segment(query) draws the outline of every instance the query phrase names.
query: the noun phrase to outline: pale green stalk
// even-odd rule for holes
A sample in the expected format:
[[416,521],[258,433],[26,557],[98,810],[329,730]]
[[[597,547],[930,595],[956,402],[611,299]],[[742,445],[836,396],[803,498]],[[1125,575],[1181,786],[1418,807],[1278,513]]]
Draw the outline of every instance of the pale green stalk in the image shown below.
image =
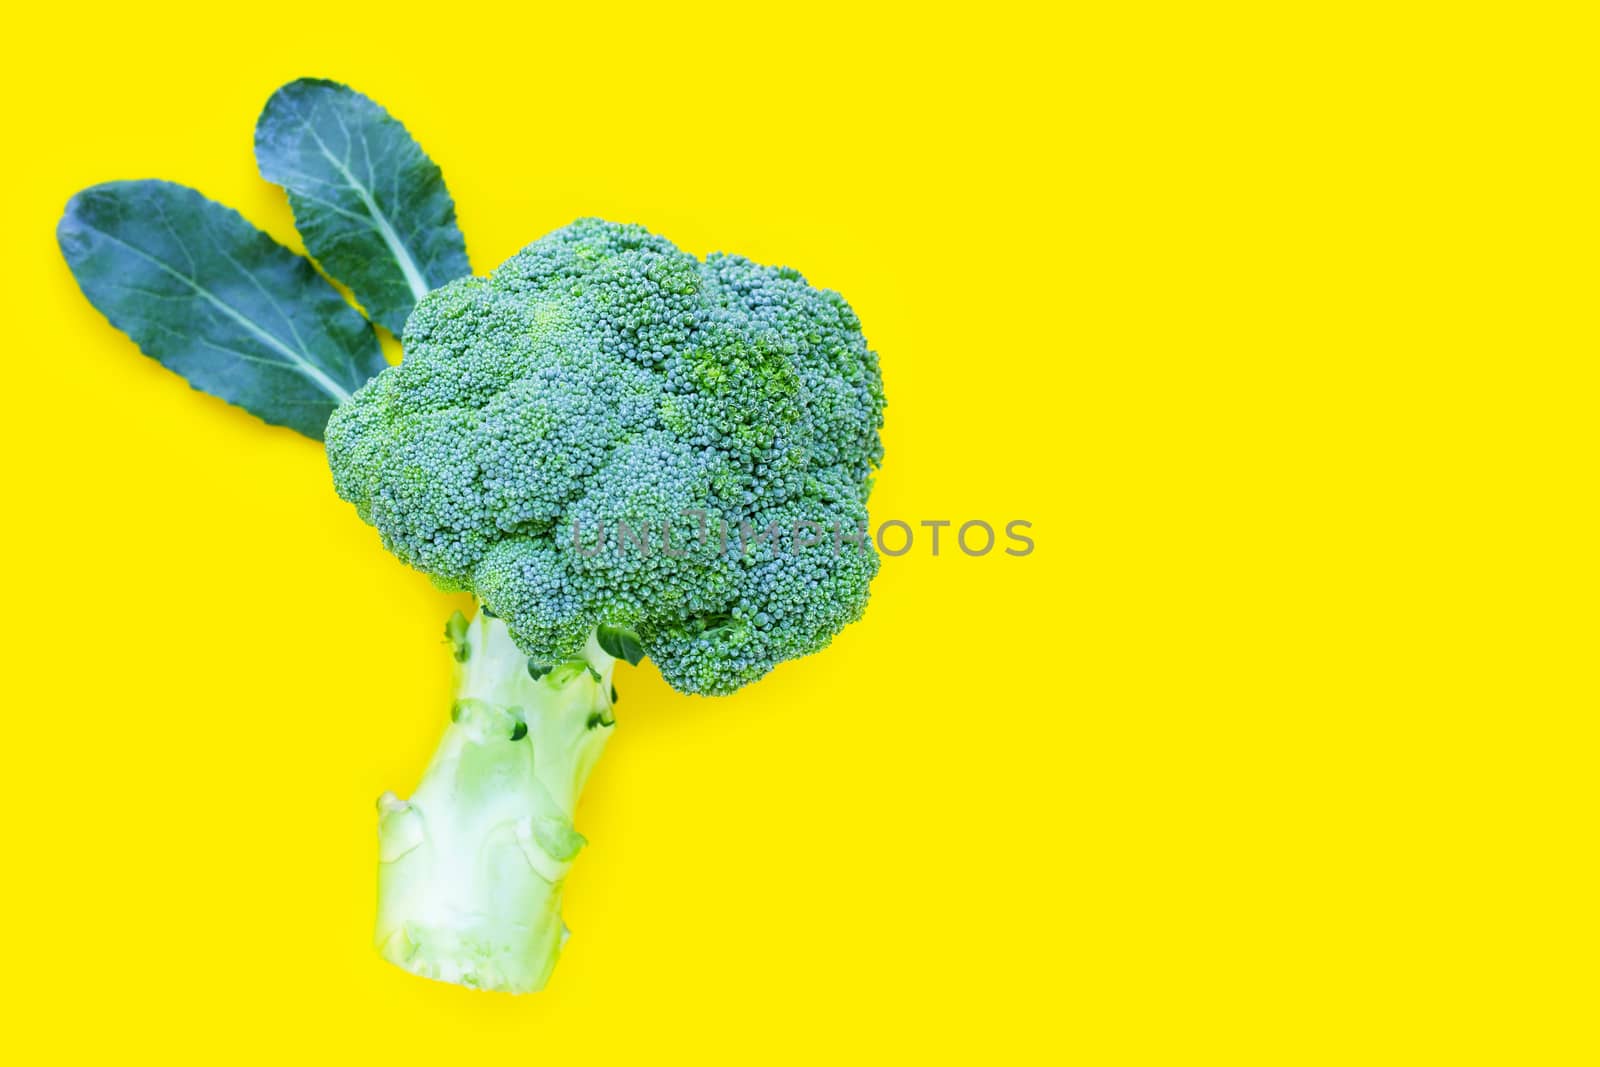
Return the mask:
[[577,799],[611,732],[611,658],[590,638],[583,660],[560,664],[536,681],[502,621],[482,614],[468,624],[454,623],[458,662],[453,719],[413,796],[405,802],[388,792],[379,800],[379,904],[375,941],[383,957],[416,974],[473,988],[525,993],[543,988],[567,935],[560,914],[563,883],[570,864],[585,841],[571,824]]

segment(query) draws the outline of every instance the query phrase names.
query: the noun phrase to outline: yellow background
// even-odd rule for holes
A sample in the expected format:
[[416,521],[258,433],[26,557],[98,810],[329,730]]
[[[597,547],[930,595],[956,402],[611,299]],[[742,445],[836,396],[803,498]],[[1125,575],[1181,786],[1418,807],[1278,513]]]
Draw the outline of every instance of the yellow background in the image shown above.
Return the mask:
[[[1094,5],[1055,14],[997,4],[880,12],[871,5],[439,5],[411,10],[294,3],[195,6],[43,4],[7,14],[4,87],[5,770],[0,775],[1,1048],[13,1063],[80,1057],[479,1064],[625,1062],[1595,1063],[1595,690],[1595,39],[1588,26],[1536,6],[1412,8]],[[445,720],[449,665],[439,628],[459,603],[393,561],[333,491],[318,447],[187,389],[102,321],[80,296],[54,245],[54,222],[71,192],[99,180],[158,176],[194,185],[297,247],[283,195],[256,177],[250,134],[270,90],[301,74],[340,78],[389,107],[443,167],[478,271],[580,214],[642,222],[699,255],[721,248],[792,266],[851,299],[882,358],[890,401],[877,518],[1032,520],[1034,555],[888,559],[866,618],[825,651],[723,701],[677,696],[646,667],[619,672],[621,726],[587,791],[566,914],[575,934],[547,992],[519,1000],[426,983],[381,963],[368,944],[374,892],[374,797],[413,786]]]

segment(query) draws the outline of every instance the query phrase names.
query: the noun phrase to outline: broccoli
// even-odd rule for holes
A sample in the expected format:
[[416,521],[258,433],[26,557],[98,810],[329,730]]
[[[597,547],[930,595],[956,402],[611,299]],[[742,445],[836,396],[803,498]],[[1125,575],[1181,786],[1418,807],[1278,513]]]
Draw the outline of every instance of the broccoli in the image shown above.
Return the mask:
[[585,219],[534,242],[486,278],[460,278],[422,298],[405,325],[403,363],[381,372],[334,411],[324,435],[336,490],[379,532],[387,549],[447,590],[474,592],[483,607],[476,621],[454,624],[459,670],[455,721],[411,802],[383,800],[379,946],[386,958],[424,975],[491,988],[528,989],[540,986],[558,952],[561,879],[582,841],[571,828],[572,805],[612,726],[610,677],[614,654],[648,655],[671,686],[686,693],[726,694],[763,676],[778,663],[817,651],[863,612],[878,560],[864,531],[871,474],[880,458],[883,393],[878,366],[852,310],[838,294],[811,288],[797,272],[716,254],[701,262],[638,226]]
[[[811,288],[797,272],[720,254],[701,262],[639,226],[584,219],[534,242],[486,278],[473,277],[443,176],[402,125],[374,102],[337,82],[301,78],[274,92],[256,128],[260,172],[285,187],[309,261],[198,191],[162,180],[100,183],[71,198],[57,231],[61,249],[86,297],[145,352],[202,390],[324,443],[336,490],[380,534],[385,548],[445,589],[476,596],[475,618],[457,612],[444,627],[457,668],[450,725],[412,797],[380,797],[377,945],[383,957],[415,973],[476,988],[523,992],[543,987],[565,939],[560,903],[567,870],[585,842],[572,823],[576,801],[615,724],[614,663],[651,657],[668,683],[683,693],[729,694],[788,660],[817,651],[863,612],[877,565],[865,504],[882,451],[883,389],[878,363],[850,306],[836,293]],[[402,329],[403,362],[389,367],[373,324]],[[362,308],[351,306],[323,274],[340,281]]]

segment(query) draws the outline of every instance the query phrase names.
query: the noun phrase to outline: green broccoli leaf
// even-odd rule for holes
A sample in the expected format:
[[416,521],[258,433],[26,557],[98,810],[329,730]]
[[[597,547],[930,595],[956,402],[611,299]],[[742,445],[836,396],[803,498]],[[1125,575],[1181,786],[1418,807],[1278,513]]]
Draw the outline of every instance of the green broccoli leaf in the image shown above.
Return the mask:
[[471,273],[464,241],[456,222],[454,205],[438,168],[406,130],[377,103],[343,85],[321,79],[300,79],[281,87],[269,100],[256,127],[255,150],[261,175],[286,189],[297,227],[310,255],[333,277],[348,287],[372,319],[399,336],[414,304],[430,290]]
[[284,425],[319,441],[333,408],[387,365],[373,329],[304,258],[283,247],[236,212],[187,187],[161,180],[109,182],[82,190],[70,200],[56,232],[63,255],[89,302],[151,357],[186,378],[192,386],[248,410],[269,423]]
[[644,658],[645,652],[637,635],[632,631],[624,628],[601,624],[596,628],[596,641],[605,652],[616,658],[623,659],[635,667]]

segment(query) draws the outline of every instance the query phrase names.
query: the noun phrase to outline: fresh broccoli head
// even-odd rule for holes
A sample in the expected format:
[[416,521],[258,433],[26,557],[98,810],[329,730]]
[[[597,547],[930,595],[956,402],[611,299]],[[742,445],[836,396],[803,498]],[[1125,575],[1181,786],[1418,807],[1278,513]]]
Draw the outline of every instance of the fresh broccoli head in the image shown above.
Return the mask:
[[378,947],[386,958],[416,973],[479,988],[526,991],[543,986],[565,937],[559,909],[565,872],[584,841],[571,824],[577,797],[614,724],[613,658],[650,656],[671,685],[688,693],[729,693],[792,658],[816,651],[863,611],[878,562],[867,528],[866,498],[880,453],[883,394],[878,364],[851,309],[837,293],[810,288],[798,273],[717,254],[702,263],[642,228],[585,219],[529,245],[486,279],[462,278],[424,296],[405,325],[403,363],[382,371],[336,410],[325,432],[336,488],[380,532],[388,549],[447,589],[475,593],[483,611],[471,622],[459,614],[446,627],[458,665],[453,721],[413,797],[381,799]]
[[818,650],[863,610],[878,560],[864,531],[871,474],[879,459],[884,400],[878,364],[849,305],[837,293],[811,288],[797,272],[720,254],[701,262],[641,227],[588,219],[549,234],[511,258],[487,279],[463,278],[425,296],[406,322],[403,364],[383,371],[336,411],[325,432],[337,492],[379,531],[390,551],[446,589],[474,592],[532,659],[549,665],[577,657],[598,624],[632,632],[671,686],[689,693],[729,693],[783,662]]
[[[544,986],[567,935],[560,913],[566,873],[585,841],[572,823],[579,796],[615,725],[614,660],[652,658],[669,684],[686,693],[729,694],[787,660],[817,651],[863,612],[878,564],[865,512],[885,406],[879,367],[853,311],[838,294],[811,288],[797,272],[720,254],[701,262],[640,227],[584,219],[531,244],[487,278],[474,278],[443,175],[402,125],[368,97],[325,79],[298,79],[273,93],[256,128],[260,172],[285,188],[310,260],[284,248],[228,207],[164,181],[103,182],[71,198],[57,232],[63,254],[88,299],[147,353],[204,391],[325,443],[335,485],[394,554],[444,588],[477,596],[475,617],[456,611],[444,628],[456,667],[449,725],[414,793],[380,797],[377,945],[383,957],[414,973],[475,988],[527,992]],[[390,368],[371,324],[403,325],[404,362]],[[321,272],[330,272],[369,314],[348,305]]]

